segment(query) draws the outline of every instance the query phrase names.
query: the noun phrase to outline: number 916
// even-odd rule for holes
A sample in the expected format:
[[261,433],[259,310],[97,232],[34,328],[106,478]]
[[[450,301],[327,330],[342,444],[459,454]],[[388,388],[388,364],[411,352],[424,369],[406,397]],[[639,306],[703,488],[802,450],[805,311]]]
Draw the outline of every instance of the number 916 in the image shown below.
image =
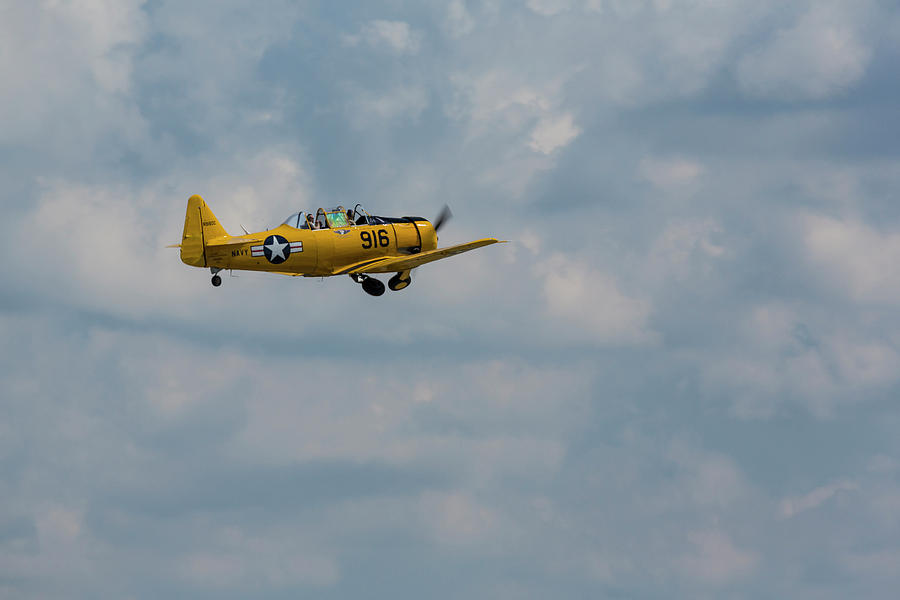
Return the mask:
[[369,249],[380,246],[385,247],[389,246],[390,240],[386,230],[382,229],[375,232],[364,231],[360,232],[360,237],[362,241],[361,245],[363,249]]

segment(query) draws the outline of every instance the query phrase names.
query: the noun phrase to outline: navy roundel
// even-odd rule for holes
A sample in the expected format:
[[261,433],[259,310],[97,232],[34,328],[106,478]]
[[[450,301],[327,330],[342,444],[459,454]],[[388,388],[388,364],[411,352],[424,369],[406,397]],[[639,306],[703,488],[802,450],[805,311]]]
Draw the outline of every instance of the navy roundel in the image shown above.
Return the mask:
[[279,235],[270,235],[265,240],[263,248],[266,259],[273,264],[279,264],[285,261],[289,256],[291,252],[291,244],[283,237]]

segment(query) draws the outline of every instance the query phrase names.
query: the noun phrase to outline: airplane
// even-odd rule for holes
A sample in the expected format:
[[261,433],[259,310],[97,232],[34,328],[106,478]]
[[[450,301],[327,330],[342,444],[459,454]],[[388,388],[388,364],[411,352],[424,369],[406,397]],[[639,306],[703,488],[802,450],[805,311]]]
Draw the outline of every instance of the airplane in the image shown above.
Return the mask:
[[294,276],[317,277],[348,275],[371,296],[381,296],[385,291],[385,284],[372,274],[394,273],[387,285],[394,292],[410,286],[412,269],[428,263],[502,241],[492,237],[438,249],[437,232],[452,214],[446,205],[433,224],[422,217],[384,217],[371,215],[359,204],[349,211],[340,206],[330,209],[318,208],[315,215],[302,211],[290,215],[280,226],[269,230],[237,236],[229,235],[201,196],[193,195],[188,199],[182,242],[168,247],[179,247],[182,262],[193,267],[208,267],[212,275],[211,284],[217,288],[222,282],[219,272],[223,270],[262,271]]

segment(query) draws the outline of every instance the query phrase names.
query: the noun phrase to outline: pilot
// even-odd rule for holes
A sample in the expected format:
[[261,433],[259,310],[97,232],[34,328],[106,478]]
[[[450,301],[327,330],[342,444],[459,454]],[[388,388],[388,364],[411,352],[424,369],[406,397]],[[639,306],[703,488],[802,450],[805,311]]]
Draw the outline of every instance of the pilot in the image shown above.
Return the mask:
[[307,213],[306,217],[306,221],[309,229],[317,229],[317,227],[313,217],[311,214]]
[[354,214],[352,209],[348,209],[346,212],[347,218],[350,225],[354,224]]

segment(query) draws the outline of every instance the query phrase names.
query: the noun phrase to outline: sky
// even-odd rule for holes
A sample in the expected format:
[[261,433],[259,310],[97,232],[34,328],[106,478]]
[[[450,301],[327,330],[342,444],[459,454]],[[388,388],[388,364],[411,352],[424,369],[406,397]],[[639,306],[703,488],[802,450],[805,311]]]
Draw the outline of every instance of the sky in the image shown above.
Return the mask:
[[[884,0],[450,0],[282,1],[0,0],[0,251],[0,598],[611,598],[886,598],[900,586],[900,207],[900,2]],[[361,202],[372,214],[436,216],[446,202],[456,215],[441,232],[441,246],[489,236],[509,240],[415,270],[411,287],[373,299],[347,278],[302,279],[238,272],[213,289],[206,270],[187,267],[167,244],[179,243],[187,197],[202,194],[229,233],[267,229],[297,210]]]

